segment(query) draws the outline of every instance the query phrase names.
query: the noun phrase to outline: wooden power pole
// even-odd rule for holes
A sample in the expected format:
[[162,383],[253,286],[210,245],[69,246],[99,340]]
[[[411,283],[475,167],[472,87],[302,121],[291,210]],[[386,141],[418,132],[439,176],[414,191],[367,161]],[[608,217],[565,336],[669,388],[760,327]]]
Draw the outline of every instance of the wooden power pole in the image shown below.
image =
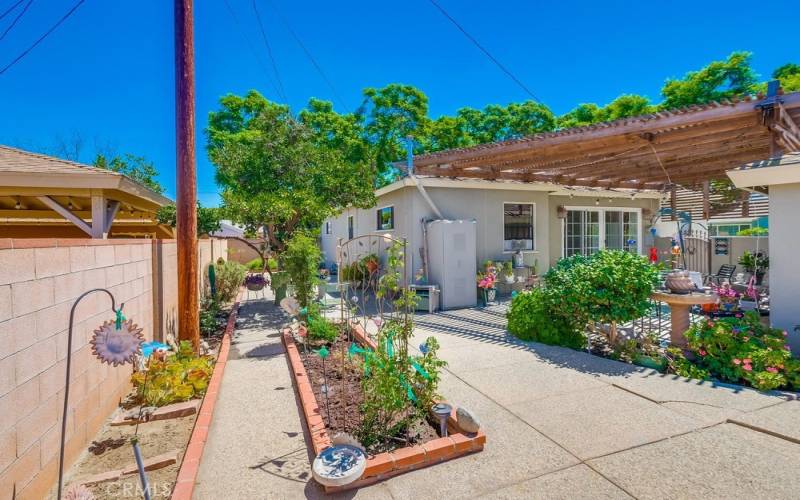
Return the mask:
[[174,0],[176,101],[177,185],[176,216],[178,295],[178,325],[179,339],[192,341],[195,349],[199,349],[199,316],[196,193],[195,132],[195,110],[193,24],[193,0]]

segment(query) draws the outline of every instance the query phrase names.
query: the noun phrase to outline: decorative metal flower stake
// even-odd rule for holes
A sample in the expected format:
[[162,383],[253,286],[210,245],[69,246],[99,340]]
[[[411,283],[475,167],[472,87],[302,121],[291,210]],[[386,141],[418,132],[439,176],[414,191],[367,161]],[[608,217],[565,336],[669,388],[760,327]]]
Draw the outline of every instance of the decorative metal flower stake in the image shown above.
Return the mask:
[[[91,341],[92,353],[102,361],[116,366],[134,362],[135,355],[141,352],[141,345],[144,340],[142,329],[137,327],[132,321],[126,320],[122,314],[123,304],[117,309],[114,296],[108,289],[99,288],[86,291],[76,299],[72,306],[70,311],[67,344],[67,351],[64,398],[59,458],[59,470],[57,498],[62,499],[65,443],[67,416],[69,405],[69,395],[71,367],[73,329],[75,310],[83,298],[95,292],[105,292],[111,300],[111,310],[115,315],[114,320],[104,322],[99,328],[95,330]],[[150,500],[149,489],[143,467],[139,468],[145,500]],[[134,441],[134,451],[137,456],[137,463],[140,458],[138,446]]]
[[139,352],[144,339],[143,330],[136,325],[131,320],[121,321],[105,321],[94,333],[90,342],[92,346],[92,352],[100,361],[115,366],[133,362],[135,355]]

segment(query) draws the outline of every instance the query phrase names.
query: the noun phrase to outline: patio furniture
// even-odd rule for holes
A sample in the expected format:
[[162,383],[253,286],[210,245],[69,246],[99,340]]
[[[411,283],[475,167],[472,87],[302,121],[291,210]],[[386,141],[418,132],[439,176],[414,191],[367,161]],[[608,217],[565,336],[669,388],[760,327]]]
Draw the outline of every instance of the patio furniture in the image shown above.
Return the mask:
[[690,310],[693,305],[698,305],[716,303],[720,298],[715,294],[692,293],[686,294],[676,294],[665,291],[656,291],[651,296],[653,300],[664,302],[668,304],[670,308],[671,327],[670,336],[670,343],[674,346],[684,349],[687,347],[687,341],[684,334],[690,325]]
[[728,264],[723,264],[719,269],[717,273],[713,275],[709,275],[706,279],[706,283],[710,282],[718,286],[722,284],[724,279],[729,282],[733,282],[733,276],[736,269],[736,265]]

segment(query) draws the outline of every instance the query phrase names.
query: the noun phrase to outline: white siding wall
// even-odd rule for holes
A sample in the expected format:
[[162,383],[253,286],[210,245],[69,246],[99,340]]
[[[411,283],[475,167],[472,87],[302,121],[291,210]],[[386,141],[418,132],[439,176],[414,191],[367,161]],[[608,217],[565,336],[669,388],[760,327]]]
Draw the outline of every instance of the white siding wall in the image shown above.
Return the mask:
[[789,343],[794,353],[800,353],[800,332],[794,332],[795,326],[800,325],[800,263],[798,263],[797,253],[800,246],[800,224],[798,224],[798,213],[800,213],[800,184],[771,185],[769,194],[770,204],[769,208],[770,288],[771,323],[775,327],[789,331]]

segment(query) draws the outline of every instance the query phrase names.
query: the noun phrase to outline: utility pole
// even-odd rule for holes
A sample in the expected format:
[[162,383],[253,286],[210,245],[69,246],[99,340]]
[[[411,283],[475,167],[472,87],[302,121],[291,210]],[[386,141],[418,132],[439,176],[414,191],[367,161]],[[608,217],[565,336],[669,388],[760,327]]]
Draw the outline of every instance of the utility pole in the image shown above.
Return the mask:
[[176,232],[177,244],[178,304],[178,325],[179,339],[193,342],[195,350],[199,349],[199,316],[196,193],[195,132],[195,110],[193,24],[193,0],[174,0],[176,105],[176,120],[177,166],[176,170],[177,186],[176,214],[177,218]]

